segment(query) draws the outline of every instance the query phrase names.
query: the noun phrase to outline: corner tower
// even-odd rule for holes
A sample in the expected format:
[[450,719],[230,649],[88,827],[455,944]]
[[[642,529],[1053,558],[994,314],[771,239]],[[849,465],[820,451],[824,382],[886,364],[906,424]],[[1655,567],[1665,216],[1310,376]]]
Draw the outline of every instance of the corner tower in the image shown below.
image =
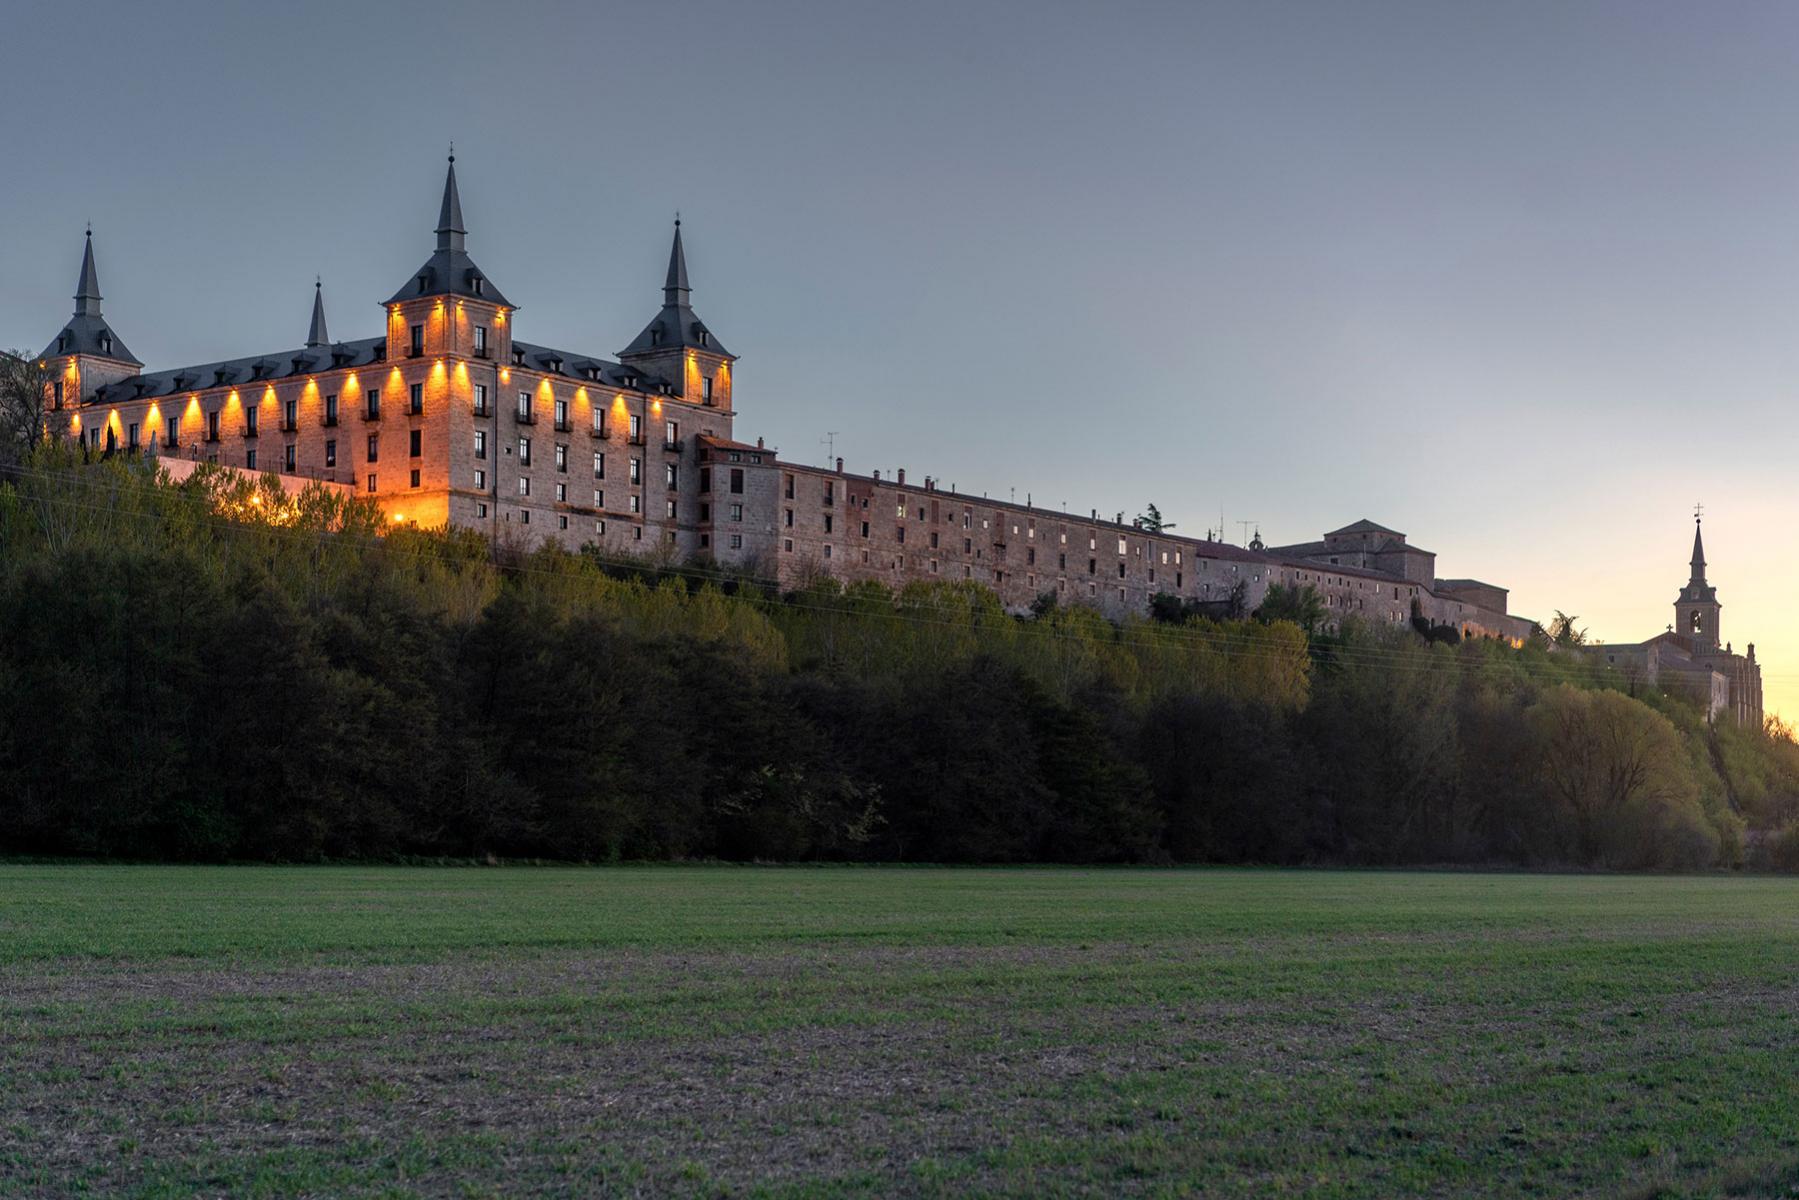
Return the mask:
[[451,152],[440,207],[434,253],[384,305],[387,310],[387,358],[396,364],[408,359],[457,357],[506,361],[509,356],[511,304],[474,263],[466,251],[466,232],[454,166],[455,156]]
[[40,356],[52,376],[52,390],[46,401],[51,409],[75,406],[103,385],[141,373],[142,364],[112,330],[102,314],[91,228],[87,233],[72,317]]
[[1701,529],[1701,515],[1696,513],[1690,579],[1676,599],[1676,632],[1692,639],[1697,651],[1716,651],[1720,644],[1719,633],[1721,606],[1716,599],[1716,589],[1707,583]]
[[619,355],[621,362],[667,380],[676,394],[687,401],[731,411],[732,366],[737,359],[724,348],[692,310],[680,219],[677,215],[665,283],[663,309]]

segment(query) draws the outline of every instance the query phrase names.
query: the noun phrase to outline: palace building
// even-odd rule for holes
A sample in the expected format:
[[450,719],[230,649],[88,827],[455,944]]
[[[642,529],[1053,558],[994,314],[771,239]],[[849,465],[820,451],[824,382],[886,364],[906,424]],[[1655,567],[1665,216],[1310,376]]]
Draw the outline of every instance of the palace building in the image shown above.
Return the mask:
[[1022,611],[1044,592],[1118,616],[1146,611],[1155,595],[1168,594],[1219,614],[1253,610],[1273,584],[1314,588],[1325,607],[1327,629],[1352,618],[1386,626],[1419,622],[1522,645],[1534,622],[1508,613],[1506,589],[1476,580],[1436,578],[1434,554],[1409,544],[1404,534],[1364,520],[1327,533],[1318,541],[1276,547],[1185,537],[1092,512],[1085,516],[956,492],[931,478],[908,484],[905,471],[859,474],[784,460],[776,449],[736,437],[735,358],[695,311],[678,219],[658,311],[615,357],[520,341],[517,308],[470,256],[453,155],[444,183],[432,253],[384,302],[384,330],[342,342],[328,334],[322,287],[316,287],[305,342],[298,347],[148,373],[103,316],[92,237],[85,246],[73,315],[42,355],[52,374],[51,422],[97,454],[158,455],[172,465],[205,461],[353,491],[375,501],[391,521],[466,527],[515,544],[553,539],[565,545],[721,564],[793,587],[824,573],[846,581],[970,580],[992,588],[1009,608]]

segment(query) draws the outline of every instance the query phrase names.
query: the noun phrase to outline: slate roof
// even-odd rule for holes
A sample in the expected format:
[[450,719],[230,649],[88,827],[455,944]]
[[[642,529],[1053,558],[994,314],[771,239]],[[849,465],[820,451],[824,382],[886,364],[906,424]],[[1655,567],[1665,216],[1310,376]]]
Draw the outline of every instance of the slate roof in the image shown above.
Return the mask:
[[513,307],[469,257],[465,247],[466,230],[462,214],[452,155],[449,163],[438,223],[436,250],[413,275],[411,279],[384,303],[389,305],[421,296],[454,295],[476,298],[505,307]]
[[691,309],[689,284],[679,218],[677,219],[664,286],[664,305],[658,314],[622,352],[621,356],[670,349],[703,349],[728,357],[732,357]]
[[1489,589],[1508,593],[1509,589],[1477,580],[1476,579],[1439,579],[1435,581],[1434,590],[1441,591],[1450,591],[1475,588]]
[[275,380],[338,368],[361,367],[384,361],[386,338],[378,337],[327,346],[306,347],[271,354],[251,356],[136,375],[98,388],[92,399],[93,403],[116,403]]
[[532,369],[605,384],[609,386],[639,390],[647,383],[653,392],[663,380],[656,374],[591,355],[560,350],[514,339],[512,346],[516,360],[522,355],[522,365]]
[[322,282],[315,283],[315,298],[306,346],[310,348],[329,345],[329,340],[322,302]]
[[90,230],[85,244],[73,316],[40,357],[80,354],[94,356],[141,366],[142,362],[133,355],[101,315],[101,300]]

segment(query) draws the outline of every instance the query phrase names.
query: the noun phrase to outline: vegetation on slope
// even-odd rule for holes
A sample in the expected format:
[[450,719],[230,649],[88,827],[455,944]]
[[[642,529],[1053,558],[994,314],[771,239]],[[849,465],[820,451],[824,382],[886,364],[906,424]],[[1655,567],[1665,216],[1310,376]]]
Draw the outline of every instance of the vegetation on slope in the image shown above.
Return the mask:
[[[383,530],[372,506],[315,489],[291,499],[272,483],[204,470],[177,487],[138,463],[83,464],[49,447],[0,484],[0,850],[194,860],[496,855],[582,860],[687,858],[1007,862],[1471,862],[1691,868],[1799,859],[1799,750],[1784,730],[1713,729],[1680,698],[1619,693],[1589,660],[1542,645],[1441,644],[1401,629],[1310,636],[1291,620],[1106,620],[1045,601],[1024,619],[1003,613],[991,591],[965,584],[841,586],[826,579],[787,596],[713,568],[617,562],[547,548],[524,553],[467,531]],[[1304,596],[1281,600],[1303,620]]]

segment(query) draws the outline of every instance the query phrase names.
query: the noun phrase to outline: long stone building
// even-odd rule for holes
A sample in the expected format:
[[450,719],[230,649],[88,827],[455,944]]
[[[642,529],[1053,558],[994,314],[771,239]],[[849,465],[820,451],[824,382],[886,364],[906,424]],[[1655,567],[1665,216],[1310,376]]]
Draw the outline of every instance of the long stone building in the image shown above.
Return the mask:
[[1316,589],[1331,629],[1350,618],[1392,627],[1420,620],[1469,636],[1523,643],[1534,623],[1508,612],[1506,589],[1473,579],[1437,577],[1435,556],[1393,530],[1363,519],[1301,544],[1239,546],[1099,518],[959,493],[934,480],[789,462],[772,447],[736,436],[735,357],[694,310],[680,223],[676,222],[661,304],[644,328],[615,356],[534,344],[518,337],[518,309],[471,257],[452,155],[429,257],[383,301],[384,330],[345,341],[329,336],[322,289],[316,287],[305,341],[297,347],[148,373],[104,317],[91,233],[84,249],[73,316],[41,355],[52,374],[51,423],[96,453],[152,455],[327,482],[375,500],[391,521],[480,529],[498,541],[559,543],[721,564],[794,586],[824,572],[847,581],[971,580],[992,588],[1009,608],[1022,610],[1045,592],[1116,616],[1145,610],[1162,593],[1220,612],[1254,610],[1273,584]]

